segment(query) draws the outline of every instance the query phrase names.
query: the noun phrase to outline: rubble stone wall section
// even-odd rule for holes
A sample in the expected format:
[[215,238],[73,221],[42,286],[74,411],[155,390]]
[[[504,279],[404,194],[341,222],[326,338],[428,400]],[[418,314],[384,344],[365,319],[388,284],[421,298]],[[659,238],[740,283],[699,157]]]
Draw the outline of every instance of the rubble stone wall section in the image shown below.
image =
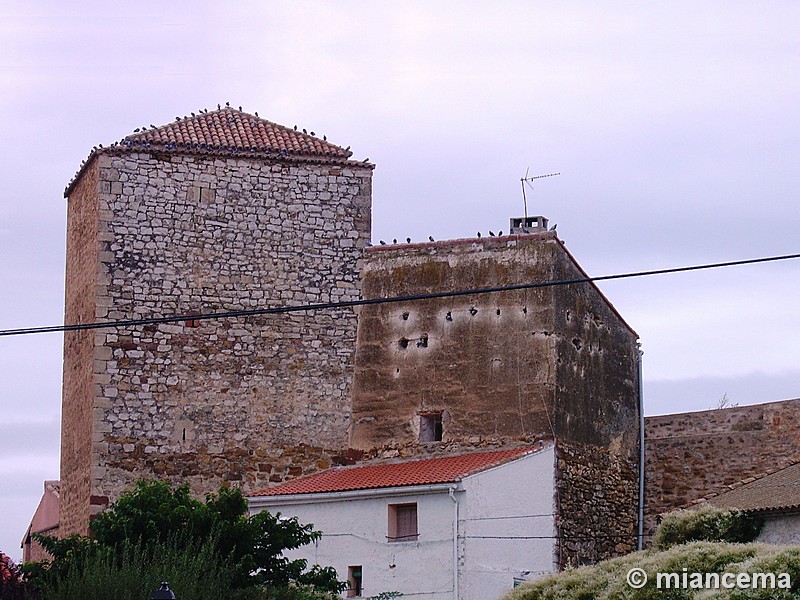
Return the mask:
[[659,515],[715,493],[719,493],[748,478],[760,476],[800,461],[800,399],[755,405],[650,417],[646,418],[645,532],[648,540],[654,532]]
[[[188,482],[197,494],[212,490],[225,480],[250,491],[294,474],[328,466],[336,452],[347,445],[357,315],[351,308],[259,316],[219,318],[107,329],[99,333],[94,352],[93,437],[91,453],[91,496],[112,501],[138,478],[158,476]],[[336,165],[142,153],[101,154],[98,159],[99,260],[95,265],[97,276],[97,318],[113,320],[210,313],[354,300],[360,297],[359,261],[370,236],[371,168],[367,165]]]
[[629,553],[636,549],[638,480],[638,461],[632,461],[604,447],[568,442],[559,439],[556,445],[556,526],[557,534],[556,563],[562,568],[593,564],[599,561]]
[[[91,490],[93,429],[93,401],[97,391],[95,387],[95,347],[102,334],[89,330],[64,333],[62,428],[61,449],[61,479],[60,520],[62,531],[84,534],[88,533],[88,520]],[[65,324],[92,323],[96,319],[97,271],[99,248],[97,193],[99,169],[96,163],[89,167],[70,197],[67,208],[67,254],[65,292]]]

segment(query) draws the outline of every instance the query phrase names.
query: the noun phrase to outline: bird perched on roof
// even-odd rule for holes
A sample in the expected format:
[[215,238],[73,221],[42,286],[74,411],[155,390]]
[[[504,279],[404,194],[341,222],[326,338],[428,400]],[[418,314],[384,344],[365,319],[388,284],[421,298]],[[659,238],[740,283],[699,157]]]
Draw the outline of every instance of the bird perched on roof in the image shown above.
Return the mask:
[[230,103],[228,102],[226,102],[226,107],[230,107]]
[[481,238],[481,234],[479,230],[477,233],[477,237],[480,238]]
[[393,239],[393,244],[397,244],[398,242],[396,238]]
[[493,231],[489,230],[489,234],[492,238],[493,236],[494,238],[495,234]]
[[430,242],[434,242],[435,241],[433,237],[431,236],[428,237],[428,238]]
[[257,111],[253,113],[255,114],[254,115],[257,117],[259,116]]
[[380,240],[380,245],[386,245],[386,242],[384,240]]
[[134,133],[138,133],[140,130],[140,128],[136,128],[135,130],[134,128]]
[[503,234],[503,233],[501,229],[498,233],[498,236],[502,236]]
[[308,133],[306,129],[304,127],[302,130],[304,134],[307,134]]
[[294,131],[297,131],[298,128],[297,125],[294,125]]
[[557,223],[555,224],[551,227],[550,227],[549,231],[556,231],[557,225]]
[[411,238],[409,237],[407,237],[406,240],[407,243],[411,243]]
[[326,135],[323,135],[323,140],[326,141],[327,139]]
[[221,108],[221,106],[218,102],[217,107],[219,111]]

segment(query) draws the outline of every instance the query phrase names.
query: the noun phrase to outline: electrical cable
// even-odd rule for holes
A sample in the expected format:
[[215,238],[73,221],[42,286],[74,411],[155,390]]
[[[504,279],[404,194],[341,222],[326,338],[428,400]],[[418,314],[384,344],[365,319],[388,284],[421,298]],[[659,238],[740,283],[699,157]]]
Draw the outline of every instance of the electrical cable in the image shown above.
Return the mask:
[[670,274],[771,262],[800,258],[800,253],[787,255],[660,269],[592,277],[583,277],[561,280],[555,280],[479,288],[380,298],[255,309],[230,311],[214,313],[178,315],[159,317],[79,324],[32,327],[0,330],[0,337],[42,333],[63,332],[171,323],[190,320],[202,320],[258,316],[383,304],[476,295],[519,290],[588,283],[657,275]]

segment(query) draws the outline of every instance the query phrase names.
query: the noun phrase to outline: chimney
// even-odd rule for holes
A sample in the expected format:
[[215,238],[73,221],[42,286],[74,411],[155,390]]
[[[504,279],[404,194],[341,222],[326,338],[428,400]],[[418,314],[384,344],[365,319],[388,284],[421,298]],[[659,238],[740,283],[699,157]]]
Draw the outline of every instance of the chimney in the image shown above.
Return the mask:
[[549,222],[548,219],[542,216],[531,216],[527,217],[516,217],[510,219],[510,234],[516,234],[537,233],[547,231]]

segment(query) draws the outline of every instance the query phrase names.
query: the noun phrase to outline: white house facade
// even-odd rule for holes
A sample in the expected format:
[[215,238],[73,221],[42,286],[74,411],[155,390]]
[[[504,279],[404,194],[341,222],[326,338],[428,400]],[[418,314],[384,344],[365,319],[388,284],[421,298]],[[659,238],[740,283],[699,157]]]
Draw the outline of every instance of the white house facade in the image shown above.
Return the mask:
[[555,571],[554,456],[553,446],[473,453],[420,460],[331,469],[267,489],[249,498],[251,514],[266,510],[309,523],[324,534],[317,543],[286,553],[291,558],[305,558],[309,563],[335,567],[340,579],[347,579],[351,586],[342,596],[367,598],[389,591],[420,599],[491,600],[499,598],[520,581]]

